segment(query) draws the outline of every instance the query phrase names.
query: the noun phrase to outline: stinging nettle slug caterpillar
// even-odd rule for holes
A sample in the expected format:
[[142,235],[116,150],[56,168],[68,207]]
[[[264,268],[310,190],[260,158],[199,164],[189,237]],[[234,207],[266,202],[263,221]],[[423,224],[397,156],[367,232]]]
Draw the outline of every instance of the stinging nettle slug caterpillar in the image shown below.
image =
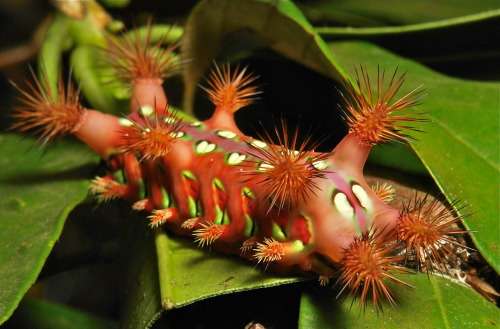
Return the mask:
[[377,72],[377,90],[373,90],[365,67],[358,68],[355,82],[346,81],[343,109],[349,132],[333,150],[325,153],[311,151],[319,145],[310,138],[299,144],[297,132],[289,136],[285,121],[273,131],[262,133],[257,140],[246,136],[235,125],[234,113],[252,102],[260,91],[255,85],[256,77],[241,67],[215,66],[204,89],[215,107],[214,115],[206,121],[185,120],[171,109],[161,83],[176,67],[170,55],[177,45],[161,48],[159,44],[150,44],[150,31],[143,42],[140,38],[108,39],[107,61],[112,64],[118,78],[130,84],[132,95],[129,115],[118,117],[83,107],[74,85],[61,82],[55,92],[46,81],[29,82],[26,89],[20,91],[22,105],[16,108],[14,129],[35,132],[40,143],[45,144],[71,133],[97,152],[107,164],[109,173],[92,181],[90,191],[100,202],[120,198],[130,202],[132,209],[149,212],[150,226],[193,237],[199,246],[212,248],[228,254],[236,254],[277,271],[315,273],[323,286],[333,277],[340,291],[359,297],[363,306],[371,297],[376,308],[381,308],[382,298],[395,305],[396,297],[387,285],[388,280],[410,289],[411,286],[393,275],[410,271],[403,266],[408,258],[415,259],[418,269],[443,266],[453,251],[444,245],[460,246],[452,235],[465,232],[450,227],[462,218],[426,199],[415,199],[398,210],[388,205],[395,192],[388,184],[370,188],[363,175],[363,168],[372,146],[381,143],[414,141],[407,131],[415,131],[411,123],[425,121],[417,115],[404,114],[404,110],[417,106],[423,95],[420,86],[398,100],[394,97],[405,80],[405,74]]

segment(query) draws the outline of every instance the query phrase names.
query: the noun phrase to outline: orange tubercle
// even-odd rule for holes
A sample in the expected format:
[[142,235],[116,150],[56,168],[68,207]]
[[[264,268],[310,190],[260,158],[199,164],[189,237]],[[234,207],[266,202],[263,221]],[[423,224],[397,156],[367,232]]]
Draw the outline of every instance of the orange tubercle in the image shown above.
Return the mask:
[[50,87],[48,79],[39,80],[32,70],[33,82],[26,81],[27,87],[26,91],[15,84],[13,85],[21,92],[22,96],[17,99],[23,104],[15,108],[15,112],[12,116],[16,119],[16,123],[12,124],[12,129],[23,131],[33,130],[33,135],[39,135],[38,141],[44,145],[67,134],[71,134],[78,130],[85,119],[87,110],[79,103],[79,94],[72,83],[70,82],[65,86],[63,79],[59,79],[57,91],[53,91]]
[[182,132],[179,130],[182,126],[181,120],[166,110],[165,115],[159,116],[155,111],[155,116],[153,120],[142,113],[142,111],[138,111],[140,122],[130,119],[131,126],[122,129],[122,138],[126,143],[121,147],[127,152],[138,154],[141,160],[145,160],[149,159],[153,160],[164,156],[170,153],[176,140]]
[[98,200],[101,202],[105,202],[122,197],[127,191],[127,185],[123,185],[116,181],[111,177],[96,177],[92,182],[90,189],[90,193],[98,196]]
[[324,173],[324,168],[317,164],[323,162],[333,154],[329,153],[315,153],[306,151],[307,148],[312,149],[316,148],[320,142],[311,142],[311,137],[306,138],[300,145],[298,142],[298,131],[296,130],[290,142],[287,127],[284,121],[282,121],[282,129],[275,128],[279,146],[273,144],[270,134],[266,132],[260,137],[265,143],[266,147],[262,148],[258,146],[255,142],[248,143],[253,148],[249,153],[257,159],[250,167],[255,168],[246,172],[243,175],[250,176],[246,181],[255,180],[257,185],[264,189],[261,195],[269,196],[271,200],[270,209],[276,204],[280,210],[286,206],[296,205],[301,201],[305,201],[310,194],[314,194],[320,189],[315,179],[320,178],[325,178]]
[[344,256],[340,262],[341,277],[338,280],[337,284],[341,285],[341,293],[347,289],[349,295],[356,297],[360,293],[361,306],[366,306],[369,296],[371,295],[375,309],[382,309],[381,300],[384,296],[391,305],[395,305],[396,299],[393,293],[387,285],[386,280],[391,281],[408,288],[413,287],[392,275],[392,274],[409,272],[396,264],[404,260],[404,257],[396,256],[392,256],[393,252],[398,246],[393,239],[391,234],[382,235],[378,230],[372,230],[355,239],[344,252]]
[[170,220],[172,220],[177,217],[177,210],[174,208],[169,208],[165,209],[154,210],[152,213],[148,218],[150,221],[149,225],[154,228],[158,227]]
[[201,248],[205,245],[209,245],[215,242],[222,234],[224,230],[222,225],[217,225],[211,222],[207,224],[200,224],[201,228],[196,230],[193,234],[195,236],[195,240]]
[[252,86],[251,83],[255,81],[256,77],[251,74],[246,73],[246,67],[242,69],[238,66],[231,72],[230,66],[226,65],[220,69],[217,65],[211,73],[208,80],[209,87],[205,88],[211,100],[218,109],[233,113],[245,106],[249,105],[253,101],[253,97],[259,93],[256,86]]
[[371,187],[373,191],[384,203],[388,203],[392,201],[394,197],[395,193],[395,189],[390,185],[386,183],[384,183],[381,185],[377,182],[376,186]]
[[152,43],[152,32],[153,24],[149,22],[145,38],[141,37],[137,28],[134,29],[133,37],[125,35],[120,38],[109,36],[107,39],[109,46],[105,51],[108,57],[106,61],[114,67],[117,72],[117,77],[127,82],[131,82],[137,79],[141,79],[158,82],[161,86],[162,81],[178,68],[178,63],[174,58],[173,53],[178,46],[177,43],[170,44],[165,48],[162,47],[169,33],[164,34],[156,43]]
[[378,88],[375,95],[372,90],[369,77],[365,69],[361,66],[360,71],[356,70],[356,89],[350,81],[346,82],[347,89],[350,99],[344,96],[345,104],[346,120],[348,124],[350,133],[354,133],[362,145],[368,146],[372,146],[378,143],[391,141],[402,142],[411,142],[414,138],[404,133],[403,130],[420,131],[413,127],[400,124],[398,122],[414,123],[415,122],[425,122],[426,120],[410,114],[392,115],[396,112],[410,108],[418,105],[420,100],[423,96],[419,86],[398,100],[393,101],[395,95],[399,90],[403,83],[405,78],[405,73],[396,79],[397,68],[392,76],[385,90],[384,91],[385,77],[385,72],[378,71],[377,80]]
[[400,242],[405,245],[407,253],[414,255],[419,270],[424,265],[430,272],[435,267],[441,270],[448,271],[443,267],[449,257],[453,255],[453,251],[449,248],[452,246],[467,248],[455,240],[452,235],[467,233],[469,232],[451,227],[452,225],[462,220],[464,216],[456,215],[453,211],[440,204],[437,198],[427,203],[428,196],[423,197],[425,198],[416,199],[404,205],[402,210],[396,227],[397,237]]
[[263,262],[267,263],[279,260],[285,255],[285,248],[283,244],[273,238],[264,238],[263,243],[257,243],[257,247],[254,249],[255,253],[254,258],[257,258],[258,263]]

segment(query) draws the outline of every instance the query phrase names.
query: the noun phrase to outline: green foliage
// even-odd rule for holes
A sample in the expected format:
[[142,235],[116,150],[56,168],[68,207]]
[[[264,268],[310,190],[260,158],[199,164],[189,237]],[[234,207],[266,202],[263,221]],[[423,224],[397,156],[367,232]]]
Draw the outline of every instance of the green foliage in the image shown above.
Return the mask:
[[2,155],[0,177],[0,239],[2,246],[0,253],[0,290],[2,291],[0,301],[0,323],[5,321],[12,313],[25,293],[37,278],[51,250],[58,239],[66,218],[73,207],[87,195],[89,174],[97,158],[91,151],[74,142],[62,142],[44,153],[33,150],[34,139],[23,139],[16,135],[0,135],[0,142]]
[[87,313],[54,303],[46,301],[34,299],[24,299],[21,303],[16,311],[15,316],[12,317],[5,329],[13,328],[18,329],[86,329],[90,328],[99,329],[114,329],[119,328],[117,324],[111,321],[105,320]]
[[[364,327],[386,329],[399,328],[403,327],[408,329],[427,328],[485,328],[498,326],[498,310],[481,296],[460,284],[438,276],[427,276],[423,274],[402,277],[407,283],[419,288],[414,291],[405,289],[397,289],[399,304],[395,307],[386,304],[382,313],[377,313],[369,303],[365,308],[358,308],[358,302],[348,298],[340,304],[333,291],[321,291],[315,288],[306,291],[302,294],[299,321],[299,328],[358,328],[361,320]],[[465,300],[468,307],[463,307]]]
[[[361,64],[373,73],[378,66],[390,72],[397,66],[408,74],[401,95],[422,83],[428,94],[418,112],[424,112],[429,121],[417,127],[427,133],[414,135],[419,140],[411,149],[395,148],[389,156],[383,148],[372,156],[376,164],[422,175],[429,174],[449,201],[460,200],[460,214],[473,212],[463,223],[471,233],[475,246],[496,272],[500,271],[498,240],[499,194],[499,74],[485,69],[480,62],[493,63],[492,59],[499,51],[493,31],[500,21],[500,13],[495,2],[445,1],[394,2],[387,6],[385,1],[320,1],[298,6],[291,1],[261,0],[205,0],[199,2],[187,18],[182,46],[184,91],[184,110],[192,116],[197,85],[212,60],[267,58],[262,49],[273,50],[273,59],[296,62],[339,83],[354,76],[354,69]],[[0,323],[6,321],[30,286],[34,283],[59,235],[70,210],[85,197],[91,172],[98,159],[85,147],[73,142],[62,142],[42,152],[28,151],[34,141],[7,134],[0,136],[1,167],[0,176],[0,241],[3,247],[0,253]],[[163,314],[168,320],[173,308],[190,308],[191,304],[210,297],[216,300],[222,295],[296,282],[302,278],[276,276],[238,258],[198,249],[192,241],[149,230],[143,215],[126,211],[117,215],[110,211],[99,221],[119,221],[122,270],[116,275],[122,283],[120,294],[120,328],[149,328]],[[368,306],[363,313],[349,300],[343,301],[336,298],[336,290],[292,283],[289,289],[302,289],[297,313],[299,328],[357,328],[362,320],[365,326],[390,328],[406,324],[421,328],[480,328],[498,325],[498,309],[468,287],[448,279],[432,275],[415,275],[403,279],[416,287],[414,291],[393,287],[401,305],[384,307],[384,313],[377,313]],[[57,85],[62,59],[67,58],[85,97],[91,106],[105,112],[122,113],[127,106],[126,88],[109,83],[109,70],[103,65],[96,65],[105,46],[104,35],[109,32],[95,18],[106,12],[100,7],[93,6],[86,19],[77,21],[59,13],[55,15],[47,31],[39,56],[39,70],[45,71],[52,86]],[[74,328],[111,328],[115,325],[78,311],[39,301],[24,301],[11,323],[38,313],[40,323],[61,317],[75,323]],[[243,31],[250,31],[253,42],[230,48],[227,42]],[[171,27],[162,24],[154,27],[153,39]],[[172,30],[174,39],[183,34],[184,29],[178,26]],[[476,64],[479,69],[460,67],[461,61]],[[426,316],[415,319],[416,310]],[[119,6],[126,6],[129,1],[120,1]]]

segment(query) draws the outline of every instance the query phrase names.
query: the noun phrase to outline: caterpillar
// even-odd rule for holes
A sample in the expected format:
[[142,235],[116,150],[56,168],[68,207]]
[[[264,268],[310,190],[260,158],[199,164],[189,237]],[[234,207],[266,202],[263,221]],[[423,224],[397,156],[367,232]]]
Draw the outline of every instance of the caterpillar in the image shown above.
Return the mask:
[[226,254],[236,254],[279,272],[315,273],[323,286],[335,277],[339,290],[359,297],[363,306],[371,296],[375,308],[381,308],[382,298],[395,305],[396,297],[386,283],[390,281],[408,288],[412,287],[394,275],[410,271],[402,265],[408,258],[415,258],[419,268],[442,266],[453,251],[447,246],[461,246],[452,236],[465,232],[450,227],[462,218],[433,201],[428,207],[425,198],[413,200],[400,211],[388,205],[395,192],[389,185],[370,188],[363,175],[363,168],[372,146],[381,143],[414,141],[407,131],[417,131],[410,124],[423,121],[419,116],[399,113],[418,104],[423,96],[420,86],[399,99],[393,100],[405,79],[405,74],[398,75],[397,70],[388,78],[380,69],[377,76],[378,89],[374,91],[365,67],[357,69],[355,84],[346,80],[343,111],[349,132],[331,152],[322,153],[313,151],[319,144],[308,138],[299,144],[297,131],[289,136],[285,121],[272,132],[265,132],[256,139],[243,135],[234,120],[234,113],[252,102],[259,93],[255,76],[242,67],[216,66],[210,75],[205,89],[215,108],[212,118],[201,122],[171,110],[162,83],[174,67],[170,54],[176,47],[161,48],[159,43],[151,46],[149,34],[144,42],[109,38],[108,61],[113,63],[117,78],[131,84],[131,114],[119,117],[83,107],[73,84],[60,82],[56,90],[52,90],[46,80],[29,82],[26,89],[19,88],[21,106],[15,108],[13,129],[30,131],[39,136],[38,141],[43,145],[70,133],[92,148],[106,162],[108,174],[92,181],[90,191],[101,202],[119,198],[129,201],[133,210],[149,212],[149,226],[193,237],[200,247],[209,246]]

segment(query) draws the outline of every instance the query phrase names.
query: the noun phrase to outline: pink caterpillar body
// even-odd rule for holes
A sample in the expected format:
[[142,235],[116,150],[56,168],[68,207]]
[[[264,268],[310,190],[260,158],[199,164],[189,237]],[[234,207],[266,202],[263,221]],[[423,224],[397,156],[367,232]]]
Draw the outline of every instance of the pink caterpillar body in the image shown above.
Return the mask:
[[233,113],[250,102],[258,90],[251,84],[255,79],[244,70],[217,69],[212,75],[207,91],[216,108],[212,118],[203,122],[188,120],[177,113],[170,113],[161,84],[165,75],[165,53],[149,52],[147,45],[130,49],[113,41],[110,56],[134,57],[139,51],[144,61],[123,60],[118,70],[127,70],[124,75],[132,84],[132,113],[126,117],[120,118],[81,107],[75,90],[60,85],[58,99],[38,82],[31,84],[21,100],[24,104],[15,115],[19,120],[14,127],[23,130],[34,129],[44,142],[70,132],[86,143],[107,161],[110,174],[93,180],[91,191],[102,201],[118,197],[130,201],[134,209],[150,212],[151,227],[163,227],[182,235],[193,236],[200,246],[205,246],[266,264],[281,272],[294,271],[318,273],[322,284],[332,277],[337,277],[342,288],[356,294],[360,288],[363,303],[370,293],[378,307],[381,295],[394,304],[394,297],[384,281],[389,280],[408,286],[391,274],[406,271],[399,264],[406,257],[393,255],[398,247],[406,248],[407,254],[422,254],[430,256],[419,260],[424,265],[441,259],[438,244],[443,241],[457,244],[448,235],[446,227],[461,219],[450,214],[441,215],[439,228],[433,221],[434,213],[422,211],[423,203],[407,206],[401,212],[385,204],[393,191],[388,187],[372,190],[363,178],[363,168],[371,147],[377,143],[393,140],[402,142],[410,139],[402,131],[412,127],[400,126],[396,122],[422,121],[417,117],[393,114],[417,104],[421,94],[416,90],[393,102],[394,96],[403,82],[404,76],[391,78],[387,90],[383,92],[384,74],[378,76],[379,89],[374,101],[367,73],[362,69],[355,86],[346,83],[351,100],[345,100],[349,133],[331,153],[319,153],[305,150],[318,146],[310,141],[298,145],[297,134],[287,137],[286,128],[276,130],[280,146],[272,144],[270,133],[257,140],[244,136],[234,122]]

